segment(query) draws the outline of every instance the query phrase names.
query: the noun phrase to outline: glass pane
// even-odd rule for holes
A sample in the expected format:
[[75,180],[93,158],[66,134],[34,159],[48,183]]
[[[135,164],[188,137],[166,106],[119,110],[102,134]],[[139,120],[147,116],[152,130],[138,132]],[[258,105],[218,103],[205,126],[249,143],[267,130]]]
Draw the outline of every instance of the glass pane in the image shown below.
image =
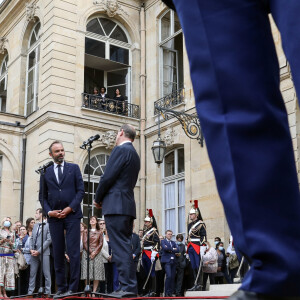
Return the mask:
[[96,56],[100,57],[105,58],[105,43],[91,39],[87,38],[85,40],[85,53]]
[[93,186],[93,193],[96,193],[99,183],[100,182],[95,183],[94,181]]
[[185,180],[181,180],[179,181],[178,182],[178,206],[185,206]]
[[86,67],[85,66],[84,77],[84,92],[91,94],[93,94],[93,91],[94,87],[98,87],[99,88],[103,86],[104,84],[104,71],[102,70],[94,69]]
[[185,171],[184,158],[184,149],[182,148],[183,149],[178,149],[178,173],[184,172]]
[[114,30],[110,36],[111,38],[122,41],[122,42],[126,42],[127,44],[128,40],[127,37],[125,33],[121,28],[120,26],[117,26]]
[[27,115],[31,114],[34,110],[33,107],[33,101],[31,101],[27,103]]
[[85,206],[84,204],[83,209],[83,215],[86,217],[88,217],[88,206]]
[[175,184],[173,181],[172,183],[166,184],[165,187],[165,209],[174,208],[175,208]]
[[8,54],[5,58],[5,60],[3,60],[1,67],[0,75],[4,74],[7,70],[8,58]]
[[185,207],[179,207],[178,212],[178,232],[180,233],[184,233],[185,231],[186,226],[185,219]]
[[34,94],[34,86],[32,83],[31,85],[27,87],[27,103],[31,102],[32,100],[33,102]]
[[106,163],[105,160],[105,155],[103,154],[99,155],[97,155],[97,159],[98,159],[100,165],[104,165]]
[[29,47],[31,47],[36,41],[35,33],[33,31],[30,42]]
[[4,79],[0,81],[0,96],[4,94],[5,92],[5,79]]
[[98,167],[98,163],[96,159],[96,157],[92,157],[90,161],[90,165],[94,168],[97,168]]
[[100,166],[94,171],[93,175],[100,176],[103,174]]
[[33,51],[29,54],[29,58],[28,69],[31,69],[34,65],[36,63],[35,59],[36,55],[35,50]]
[[97,219],[102,217],[102,209],[96,209],[94,206],[93,208],[93,215],[97,217]]
[[170,11],[168,11],[161,19],[161,41],[162,41],[169,37],[171,33],[170,32],[171,27],[170,24]]
[[171,209],[173,210],[169,210],[165,211],[165,226],[166,230],[172,230],[175,234],[176,232],[176,228],[175,213],[175,209]]
[[181,29],[181,27],[179,19],[177,14],[175,12],[174,15],[174,33]]
[[173,152],[169,153],[169,154],[165,156],[165,177],[167,177],[175,174],[174,165],[174,152]]
[[170,94],[175,91],[177,90],[177,73],[176,52],[167,49],[163,49],[163,72],[164,92],[164,96]]
[[35,27],[34,32],[35,30],[36,38],[39,39],[39,35],[40,25],[40,21]]
[[5,95],[1,95],[0,93],[0,111],[2,112],[6,112],[6,97]]
[[98,20],[98,18],[96,18],[92,20],[87,24],[87,29],[86,29],[87,31],[95,33],[101,35],[105,35],[102,29]]
[[121,84],[125,84],[127,80],[128,69],[122,69],[124,70],[120,70],[109,72],[107,72],[107,85],[109,86]]
[[99,19],[107,36],[109,36],[113,28],[115,27],[116,23],[108,19],[104,18],[101,18]]
[[129,50],[127,49],[121,48],[117,46],[110,45],[110,58],[111,60],[125,64],[129,65]]
[[83,204],[85,204],[87,205],[88,203],[88,199],[87,188],[85,191],[86,191],[85,195],[84,193]]

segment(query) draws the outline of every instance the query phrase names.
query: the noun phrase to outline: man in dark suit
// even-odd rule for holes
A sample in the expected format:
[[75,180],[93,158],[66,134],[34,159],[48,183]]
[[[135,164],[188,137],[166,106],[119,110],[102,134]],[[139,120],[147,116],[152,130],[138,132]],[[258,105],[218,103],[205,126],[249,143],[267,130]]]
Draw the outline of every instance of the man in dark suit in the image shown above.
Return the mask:
[[[36,210],[35,218],[37,222],[34,226],[32,232],[32,236],[30,240],[30,250],[31,254],[30,267],[30,274],[28,290],[28,296],[33,295],[35,288],[36,284],[36,280],[37,274],[39,277],[38,270],[41,263],[41,258],[42,250],[41,252],[42,240],[42,226],[43,218],[43,212],[41,208]],[[43,274],[45,278],[45,294],[50,296],[51,292],[51,285],[50,262],[50,253],[51,237],[49,229],[49,224],[44,222],[43,231]],[[40,286],[42,286],[41,283],[40,281]]]
[[129,297],[137,294],[137,286],[135,265],[132,256],[132,251],[131,240],[133,228],[133,222],[136,217],[136,207],[134,197],[134,188],[136,184],[140,167],[140,160],[138,155],[132,144],[135,138],[136,133],[134,128],[130,125],[125,124],[121,127],[116,139],[116,146],[113,150],[107,163],[105,171],[97,188],[94,205],[98,208],[102,207],[102,212],[105,217],[106,226],[110,240],[111,247],[113,252],[113,259],[116,264],[119,274],[119,278],[121,289],[111,295],[118,297]]
[[178,234],[176,237],[176,242],[179,252],[175,254],[176,256],[176,297],[178,297],[183,296],[182,289],[183,278],[184,276],[184,272],[186,265],[186,253],[185,246],[184,241],[183,243],[184,238],[182,234]]
[[286,297],[300,297],[300,287],[298,277],[300,266],[299,254],[300,244],[300,229],[300,205],[299,184],[286,108],[280,90],[280,73],[269,16],[270,12],[280,32],[280,39],[292,73],[292,77],[299,100],[300,92],[300,33],[300,0],[226,0],[190,0],[188,4],[181,0],[173,0],[184,33],[196,103],[196,107],[204,135],[209,156],[214,172],[218,189],[237,250],[250,262],[251,267],[244,279],[240,290],[229,299],[262,299],[267,296],[277,298],[282,300]]
[[165,286],[165,297],[171,297],[174,292],[175,279],[176,273],[176,263],[175,254],[180,252],[179,251],[178,247],[175,242],[171,240],[173,232],[171,230],[167,230],[165,234],[166,234],[165,238],[161,242],[161,263],[163,266],[165,270],[166,275]]
[[[134,231],[132,234],[132,253],[135,266],[135,270],[137,270],[137,266],[138,264],[139,258],[141,251],[141,246],[139,237]],[[134,225],[133,228],[134,230]]]
[[[54,161],[54,165],[46,169],[44,180],[44,195],[42,195],[42,179],[40,182],[40,193],[39,198],[42,205],[42,198],[44,198],[44,211],[48,216],[48,220],[52,241],[56,278],[56,282],[58,289],[56,297],[66,296],[77,291],[78,287],[80,272],[80,219],[82,218],[81,203],[84,193],[84,187],[81,173],[78,165],[70,163],[64,161],[65,152],[62,143],[58,141],[54,141],[49,148],[49,153]],[[65,248],[70,259],[70,281],[68,287],[65,277]]]

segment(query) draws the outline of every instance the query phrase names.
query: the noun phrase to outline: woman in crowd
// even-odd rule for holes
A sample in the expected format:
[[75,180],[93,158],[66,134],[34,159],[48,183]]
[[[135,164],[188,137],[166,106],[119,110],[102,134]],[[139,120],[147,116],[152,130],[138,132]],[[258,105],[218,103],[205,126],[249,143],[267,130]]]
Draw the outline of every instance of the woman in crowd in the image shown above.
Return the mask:
[[31,218],[31,217],[27,219],[26,222],[26,227],[27,233],[31,238],[32,234],[32,231],[35,224],[35,222],[34,218]]
[[26,227],[23,224],[20,228],[20,232],[18,242],[18,248],[23,254],[27,263],[28,267],[24,270],[20,270],[20,275],[21,287],[20,294],[23,295],[27,294],[29,282],[30,272],[30,262],[31,258],[30,247],[30,240],[31,238],[27,233]]
[[87,279],[87,254],[90,258],[89,265],[89,274],[90,280],[93,280],[93,292],[96,292],[100,281],[105,280],[104,271],[100,269],[101,262],[101,258],[100,252],[102,248],[103,242],[103,237],[98,224],[96,215],[90,218],[90,222],[91,228],[89,238],[89,254],[88,252],[87,231],[84,231],[83,238],[83,245],[84,249],[83,252],[82,257],[81,279]]
[[[101,255],[101,269],[103,268],[105,274],[105,266],[106,264],[111,262],[111,256],[109,253],[109,247],[106,238],[106,234],[105,236],[106,230],[105,223],[104,219],[99,221],[100,230],[102,231],[103,235],[103,246],[100,253]],[[104,293],[106,292],[105,281],[101,281],[100,284],[100,293]]]
[[217,263],[218,256],[216,250],[212,247],[211,246],[209,242],[206,242],[207,246],[207,248],[205,251],[205,253],[202,258],[203,260],[203,289],[205,292],[206,288],[206,284],[209,276],[210,284],[214,284],[215,283],[214,279],[216,272],[217,274],[218,262]]
[[125,99],[121,94],[120,90],[117,88],[115,91],[115,95],[113,99],[117,101],[116,103],[117,111],[118,114],[125,114],[126,109],[125,108]]
[[[85,223],[81,222],[80,225],[80,256],[82,260],[83,246],[83,239],[84,233],[87,229],[87,225]],[[79,289],[77,290],[82,291],[83,291],[85,287],[85,283],[84,280],[80,280],[79,285]],[[82,262],[81,264],[81,269],[82,267]]]
[[184,295],[182,290],[182,286],[184,274],[184,272],[186,265],[186,258],[185,253],[186,255],[185,245],[183,242],[184,238],[182,234],[178,234],[176,237],[176,243],[178,247],[179,251],[179,253],[176,253],[176,297],[179,297]]
[[15,261],[14,256],[14,250],[16,250],[15,236],[15,232],[11,230],[11,223],[10,218],[5,218],[2,222],[2,227],[0,231],[0,255],[1,253],[0,260],[0,297],[7,297],[6,291],[11,291],[15,290],[15,282],[14,265]]
[[215,275],[215,283],[218,284],[223,284],[224,282],[224,277],[226,270],[226,256],[224,250],[224,246],[223,242],[218,242],[216,245],[216,249],[218,257],[218,265],[217,272]]

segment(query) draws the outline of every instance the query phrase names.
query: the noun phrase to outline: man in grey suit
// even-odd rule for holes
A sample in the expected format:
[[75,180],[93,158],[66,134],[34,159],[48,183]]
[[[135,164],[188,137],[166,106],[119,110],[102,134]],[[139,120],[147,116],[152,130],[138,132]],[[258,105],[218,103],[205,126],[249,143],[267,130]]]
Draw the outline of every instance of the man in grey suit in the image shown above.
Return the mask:
[[[40,208],[36,210],[35,216],[37,223],[33,226],[32,236],[30,242],[31,261],[30,270],[30,277],[29,282],[28,295],[32,295],[35,289],[36,279],[37,274],[39,266],[41,262],[41,257],[42,235],[42,228],[43,216],[42,209]],[[45,279],[45,294],[48,295],[51,293],[51,284],[50,263],[50,249],[49,247],[51,243],[51,238],[49,228],[49,224],[45,222],[43,233],[43,271]]]
[[136,184],[140,167],[140,159],[135,149],[132,144],[136,135],[135,129],[130,125],[126,124],[121,127],[116,139],[116,146],[113,150],[107,163],[105,171],[101,179],[96,193],[94,205],[98,208],[102,207],[102,212],[105,217],[106,226],[108,233],[113,254],[113,260],[117,267],[119,274],[120,290],[110,295],[117,298],[128,297],[133,297],[137,295],[137,290],[136,271],[132,254],[132,243],[131,245],[133,226],[133,222],[136,217],[136,207],[134,197],[134,188]]

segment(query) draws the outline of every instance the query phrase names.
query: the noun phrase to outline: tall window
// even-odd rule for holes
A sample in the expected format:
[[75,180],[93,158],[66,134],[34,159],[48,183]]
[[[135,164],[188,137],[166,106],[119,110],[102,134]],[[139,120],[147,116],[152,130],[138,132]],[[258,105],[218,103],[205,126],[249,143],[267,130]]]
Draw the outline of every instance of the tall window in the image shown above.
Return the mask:
[[25,96],[26,100],[25,111],[25,115],[28,115],[37,110],[38,104],[38,97],[39,75],[40,49],[39,37],[40,25],[40,21],[34,27],[32,31],[29,39],[28,50],[27,61],[26,84],[26,94]]
[[7,94],[7,90],[8,64],[8,55],[6,55],[3,60],[0,67],[0,112],[6,112],[6,104]]
[[130,49],[131,45],[124,29],[118,24],[110,19],[99,17],[88,22],[85,43],[85,78],[84,87],[86,93],[92,93],[95,86],[99,88],[103,86],[107,88],[107,93],[110,98],[114,97],[116,88],[119,88],[121,93],[126,99],[130,100],[130,91],[131,65]]
[[185,184],[184,161],[184,149],[180,148],[173,151],[169,153],[165,156],[163,172],[164,176],[163,181],[164,203],[164,230],[171,229],[174,236],[181,232],[184,236],[186,232],[185,211]]
[[184,80],[183,75],[183,36],[182,31],[177,14],[173,10],[169,10],[159,19],[160,25],[159,35],[160,57],[160,72],[161,92],[161,96],[165,96],[170,94],[178,90],[183,87]]
[[[89,202],[92,208],[92,215],[96,215],[99,219],[101,216],[102,211],[98,209],[95,209],[93,205],[92,205],[98,185],[100,180],[100,176],[103,175],[109,156],[106,154],[100,154],[96,155],[91,158],[90,169],[90,197]],[[85,166],[83,178],[84,181],[85,193],[83,201],[83,210],[84,222],[87,223],[88,213],[88,164],[85,165]]]

